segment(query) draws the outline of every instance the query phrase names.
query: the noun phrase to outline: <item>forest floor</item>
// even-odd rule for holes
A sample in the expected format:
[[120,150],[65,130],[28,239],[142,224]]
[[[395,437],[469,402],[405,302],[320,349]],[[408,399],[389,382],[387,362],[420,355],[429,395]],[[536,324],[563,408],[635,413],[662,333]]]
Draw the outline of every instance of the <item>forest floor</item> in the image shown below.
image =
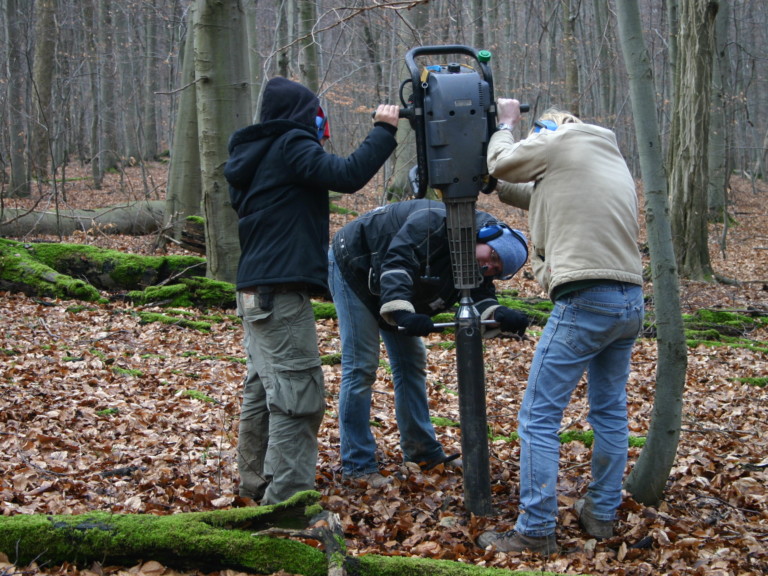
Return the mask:
[[[324,506],[340,515],[350,553],[419,556],[508,569],[575,574],[702,574],[728,576],[768,573],[768,388],[754,384],[768,374],[768,329],[746,321],[733,332],[740,339],[689,346],[682,429],[676,460],[659,506],[646,508],[627,495],[618,515],[615,538],[597,544],[580,531],[571,507],[589,481],[590,448],[579,440],[563,443],[560,466],[558,540],[564,552],[551,558],[484,551],[472,543],[480,531],[511,529],[517,515],[519,447],[513,436],[528,369],[541,327],[532,325],[525,340],[499,339],[484,341],[488,423],[495,439],[489,444],[494,514],[483,518],[466,514],[461,473],[441,466],[426,473],[402,462],[385,350],[374,393],[372,420],[383,474],[394,478],[385,490],[341,482],[337,417],[340,365],[324,366],[329,407],[321,429],[317,486]],[[176,325],[140,322],[135,307],[116,299],[102,305],[31,298],[18,294],[0,293],[0,514],[75,514],[96,511],[162,514],[227,508],[244,504],[237,496],[236,448],[241,385],[245,370],[241,327],[233,311],[186,310],[189,318],[213,322],[209,334]],[[710,251],[715,272],[737,282],[718,284],[681,281],[680,294],[684,314],[702,310],[737,310],[747,315],[768,314],[768,185],[737,181],[732,191],[726,249],[721,249],[722,225],[712,224]],[[448,333],[428,337],[428,390],[437,433],[448,454],[461,451],[455,353]],[[143,183],[138,167],[109,179],[101,192],[89,189],[87,177],[66,186],[66,204],[75,208],[96,208],[144,198],[146,189],[153,200],[164,195],[165,167],[157,164]],[[653,407],[657,352],[656,340],[643,338],[636,343],[628,387],[630,434],[641,438],[647,433]],[[173,574],[172,569],[144,563],[133,567],[13,566],[13,558],[0,558],[0,574]],[[154,253],[157,237],[112,236],[91,231],[60,239],[142,254]],[[588,430],[583,382],[564,416],[562,432]],[[481,196],[477,205],[527,233],[526,213]],[[527,298],[544,297],[526,265],[523,274],[498,286]],[[336,320],[320,320],[318,324],[321,354],[340,353]],[[376,192],[368,190],[338,200],[338,204],[361,213],[377,204]],[[334,230],[354,216],[333,215]],[[630,448],[630,467],[636,462],[641,449]],[[654,319],[651,298],[647,318]],[[27,241],[59,239],[28,237]]]

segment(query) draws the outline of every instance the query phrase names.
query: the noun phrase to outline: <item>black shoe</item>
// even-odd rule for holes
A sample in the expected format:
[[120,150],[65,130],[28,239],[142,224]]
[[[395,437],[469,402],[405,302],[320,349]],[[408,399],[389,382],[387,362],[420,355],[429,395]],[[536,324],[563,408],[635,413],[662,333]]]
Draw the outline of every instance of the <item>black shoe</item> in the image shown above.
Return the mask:
[[486,531],[477,538],[477,545],[485,549],[491,546],[497,551],[506,552],[522,552],[527,551],[547,555],[551,555],[558,552],[555,534],[548,535],[543,537],[537,537],[527,536],[513,530],[501,533],[493,531]]
[[443,458],[430,461],[419,462],[419,465],[422,470],[427,471],[432,469],[441,464],[445,465],[448,468],[460,468],[464,465],[460,459],[461,453],[456,453],[451,455],[445,456]]
[[601,520],[594,517],[592,513],[591,509],[586,498],[575,501],[574,510],[578,518],[580,526],[591,536],[598,540],[608,539],[613,537],[613,521]]

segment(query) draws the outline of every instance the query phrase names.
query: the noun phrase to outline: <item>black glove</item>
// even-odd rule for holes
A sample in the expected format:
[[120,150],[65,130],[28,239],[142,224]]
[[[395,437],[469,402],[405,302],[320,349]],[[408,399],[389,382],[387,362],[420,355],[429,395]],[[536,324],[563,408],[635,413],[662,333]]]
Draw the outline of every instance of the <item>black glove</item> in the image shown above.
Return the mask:
[[403,328],[405,333],[410,336],[425,336],[432,332],[436,331],[434,324],[430,316],[423,314],[413,313],[405,311],[397,311],[391,314],[396,323]]
[[500,306],[494,311],[494,320],[499,323],[500,328],[502,332],[513,333],[521,337],[524,336],[526,329],[529,324],[529,318],[523,313],[506,307]]

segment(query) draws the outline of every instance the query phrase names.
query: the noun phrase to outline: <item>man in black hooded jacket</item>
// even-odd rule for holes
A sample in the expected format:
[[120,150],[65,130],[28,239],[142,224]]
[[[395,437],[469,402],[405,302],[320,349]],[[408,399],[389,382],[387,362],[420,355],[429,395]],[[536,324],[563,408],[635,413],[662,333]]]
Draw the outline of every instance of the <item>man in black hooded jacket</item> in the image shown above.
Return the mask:
[[240,477],[239,495],[270,505],[284,500],[299,491],[313,489],[317,456],[317,434],[325,410],[324,385],[310,294],[327,292],[327,253],[329,241],[329,190],[346,193],[357,192],[375,175],[395,148],[399,108],[394,105],[380,105],[374,116],[374,126],[359,148],[345,159],[326,152],[322,145],[325,116],[314,93],[300,84],[276,76],[267,83],[262,99],[260,123],[235,132],[229,141],[229,158],[225,168],[232,204],[238,215],[241,252],[236,282],[238,311],[243,320],[247,370],[239,425],[238,462]]
[[[442,201],[420,199],[394,203],[375,209],[347,224],[335,234],[329,256],[329,280],[338,318],[342,350],[342,375],[339,405],[340,446],[343,476],[379,489],[391,480],[379,472],[375,439],[370,426],[372,391],[379,365],[380,340],[384,341],[390,360],[400,444],[404,460],[417,463],[427,469],[442,463],[450,463],[458,454],[447,456],[436,436],[430,418],[427,391],[427,352],[421,337],[435,330],[431,316],[450,310],[462,295],[455,286],[445,205]],[[503,332],[524,335],[529,320],[524,313],[499,305],[493,280],[511,278],[527,261],[527,240],[521,232],[511,229],[488,213],[475,210],[477,237],[475,255],[482,281],[470,293],[481,319],[496,322],[495,326],[483,325],[483,336],[491,337]]]

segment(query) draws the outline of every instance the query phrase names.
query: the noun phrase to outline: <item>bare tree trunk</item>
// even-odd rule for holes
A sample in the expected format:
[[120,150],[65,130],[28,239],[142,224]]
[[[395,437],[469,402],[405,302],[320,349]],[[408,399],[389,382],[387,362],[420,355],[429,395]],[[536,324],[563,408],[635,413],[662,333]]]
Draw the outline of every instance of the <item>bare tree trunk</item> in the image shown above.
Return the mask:
[[563,41],[564,51],[564,63],[566,71],[565,76],[565,89],[566,93],[565,98],[568,110],[577,117],[581,115],[580,104],[579,75],[579,64],[576,52],[576,36],[575,32],[577,20],[579,16],[579,11],[578,2],[574,6],[571,0],[566,0],[561,3],[562,7],[562,18],[564,33]]
[[27,78],[25,67],[25,57],[23,49],[26,45],[24,24],[21,10],[23,5],[27,11],[31,8],[26,0],[6,0],[5,35],[8,42],[7,59],[7,68],[9,77],[16,80],[8,83],[7,92],[8,96],[10,133],[9,135],[10,151],[9,157],[11,170],[9,196],[14,197],[26,197],[30,195],[29,178],[29,167],[27,161],[27,129],[24,119],[27,115],[26,106],[26,83],[23,79]]
[[201,215],[202,187],[198,133],[193,35],[194,17],[194,4],[187,14],[186,38],[182,44],[181,65],[181,90],[171,150],[171,156],[166,197],[166,216],[173,227],[172,238],[181,239],[184,217]]
[[88,126],[88,133],[90,153],[89,158],[94,189],[101,189],[104,175],[99,157],[99,137],[100,101],[98,97],[99,86],[98,71],[99,70],[97,44],[95,34],[96,26],[95,0],[82,0],[81,7],[85,37],[84,42],[87,48],[86,67],[89,79],[91,98],[90,122]]
[[485,16],[486,10],[485,0],[472,0],[471,5],[471,13],[472,17],[471,22],[471,28],[473,36],[473,46],[478,50],[486,48],[486,38],[484,24],[486,20]]
[[246,41],[242,12],[238,0],[197,0],[195,15],[194,37],[198,132],[202,185],[203,215],[205,219],[208,266],[208,276],[219,281],[235,282],[240,252],[237,215],[231,206],[228,186],[223,174],[228,152],[227,145],[230,136],[235,130],[250,125],[250,104],[247,78],[248,70],[247,63],[241,58],[232,58],[231,54],[237,54]]
[[33,89],[32,100],[35,104],[33,112],[32,136],[30,144],[31,156],[31,170],[36,177],[45,178],[49,175],[49,161],[53,162],[50,134],[53,129],[53,118],[50,106],[52,94],[52,86],[55,73],[55,53],[57,32],[55,18],[56,0],[37,0],[35,6],[36,10],[35,25],[35,50],[33,62]]
[[707,194],[710,99],[712,87],[712,53],[714,41],[714,21],[717,10],[717,3],[697,0],[680,0],[679,15],[681,26],[678,36],[678,58],[668,156],[671,218],[675,251],[681,277],[705,281],[712,281],[713,273],[709,256]]
[[144,24],[145,34],[143,82],[143,89],[141,123],[141,131],[139,139],[142,160],[152,160],[158,156],[158,137],[155,99],[158,85],[158,75],[156,67],[158,39],[157,20],[154,16],[157,0],[147,0],[148,4]]
[[115,56],[114,34],[115,30],[112,0],[97,0],[96,5],[96,26],[98,63],[98,96],[94,98],[98,100],[98,139],[97,160],[102,175],[108,171],[118,166],[117,116],[118,112],[116,104],[116,78],[117,74]]
[[293,60],[292,55],[294,51],[292,45],[294,34],[295,0],[286,0],[281,2],[278,12],[278,24],[276,33],[277,55],[277,74],[284,77],[290,77],[291,71],[290,64]]
[[245,9],[247,40],[246,50],[248,63],[250,72],[249,79],[249,88],[251,104],[252,122],[257,123],[256,113],[261,94],[261,86],[265,83],[264,79],[263,62],[258,49],[258,14],[256,9],[258,4],[258,0],[249,0],[245,5]]
[[[409,172],[412,166],[416,164],[416,158],[415,137],[413,131],[409,128],[404,130],[405,126],[401,121],[401,126],[396,135],[398,145],[391,157],[390,163],[391,167],[390,185],[381,201],[390,200],[402,200],[411,195],[411,186],[409,180]],[[429,18],[428,5],[420,4],[402,15],[409,28],[416,31],[422,30],[428,27]],[[400,72],[400,78],[405,79],[411,76],[404,59],[406,52],[401,52],[400,57],[400,64],[393,67]],[[404,96],[408,98],[409,92],[406,88]]]
[[640,502],[651,506],[660,500],[674,461],[679,441],[687,359],[687,351],[680,307],[678,278],[671,238],[671,229],[668,217],[667,190],[654,95],[654,86],[649,57],[643,39],[639,11],[636,0],[623,0],[616,3],[620,37],[625,63],[630,80],[630,90],[644,189],[647,234],[651,258],[652,276],[656,314],[658,357],[656,390],[652,416],[646,443],[626,482],[626,489]]
[[722,0],[720,5],[715,24],[715,42],[716,48],[712,62],[713,66],[712,85],[712,106],[709,136],[708,210],[710,215],[714,217],[727,217],[725,213],[727,202],[727,191],[729,179],[728,154],[728,143],[729,139],[726,124],[726,100],[725,95],[728,73],[728,61],[726,56],[727,36],[727,27],[729,15],[729,7],[728,0]]
[[317,19],[316,5],[315,0],[299,0],[299,34],[301,79],[302,83],[316,93],[319,92],[320,85],[318,67],[318,53],[316,40],[314,36],[314,25]]

